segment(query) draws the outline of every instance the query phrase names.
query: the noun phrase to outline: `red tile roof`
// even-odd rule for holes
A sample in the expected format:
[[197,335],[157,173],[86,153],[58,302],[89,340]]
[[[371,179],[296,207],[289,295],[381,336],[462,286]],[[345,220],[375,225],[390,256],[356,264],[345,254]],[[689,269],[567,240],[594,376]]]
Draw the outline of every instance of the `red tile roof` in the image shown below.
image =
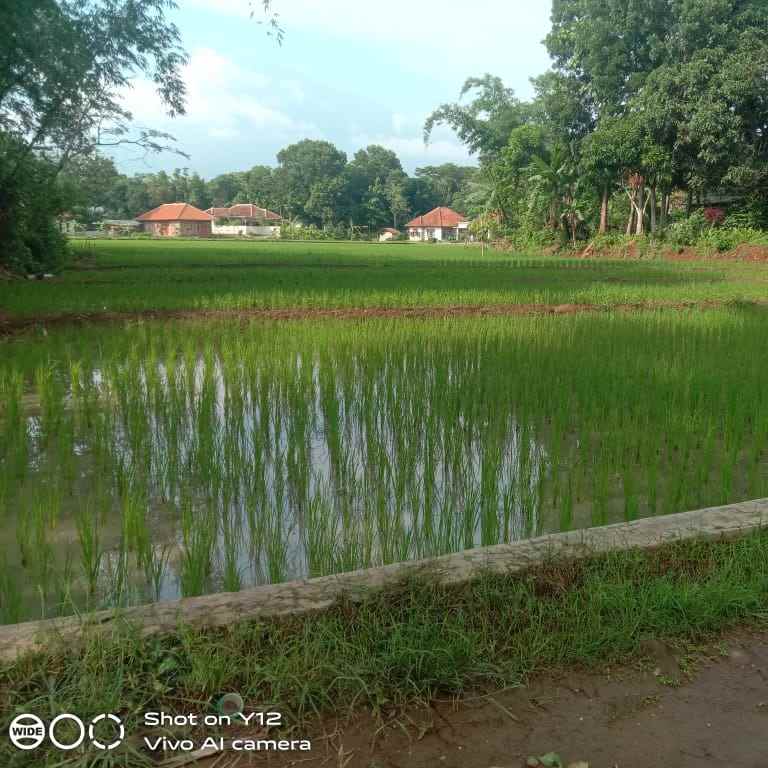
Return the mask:
[[209,214],[187,203],[170,203],[163,204],[141,215],[137,216],[137,221],[210,221],[214,218]]
[[467,220],[465,216],[447,207],[438,207],[429,212],[410,221],[406,226],[410,228],[423,227],[435,228],[446,227],[457,227],[459,223],[463,222]]
[[241,218],[265,220],[282,220],[279,215],[267,209],[251,204],[237,204],[228,208],[224,207],[214,207],[208,209],[208,213],[217,218]]

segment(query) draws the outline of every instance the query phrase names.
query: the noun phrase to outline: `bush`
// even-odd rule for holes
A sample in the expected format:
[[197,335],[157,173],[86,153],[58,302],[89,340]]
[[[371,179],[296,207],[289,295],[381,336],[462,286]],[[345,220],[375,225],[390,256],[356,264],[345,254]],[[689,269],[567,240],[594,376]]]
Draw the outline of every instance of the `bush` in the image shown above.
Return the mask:
[[721,252],[730,251],[740,245],[768,245],[768,234],[760,230],[746,227],[727,229],[723,228],[711,229],[703,233],[696,244],[700,247]]
[[700,239],[703,233],[711,228],[711,226],[702,211],[695,211],[688,217],[677,220],[671,224],[666,233],[666,239],[671,245],[679,247],[692,246]]
[[6,267],[15,272],[36,274],[58,271],[63,265],[67,252],[66,239],[57,226],[57,217],[65,208],[56,184],[56,169],[52,163],[35,156],[26,156],[10,138],[0,133],[0,266]]

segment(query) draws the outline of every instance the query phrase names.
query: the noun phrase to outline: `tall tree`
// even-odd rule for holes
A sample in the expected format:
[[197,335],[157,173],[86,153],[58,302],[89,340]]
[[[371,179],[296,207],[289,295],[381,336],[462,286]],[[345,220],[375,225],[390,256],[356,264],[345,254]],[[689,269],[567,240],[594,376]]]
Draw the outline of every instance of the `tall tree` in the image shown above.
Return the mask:
[[346,154],[329,142],[306,139],[283,149],[277,155],[279,166],[275,173],[279,185],[286,210],[291,215],[305,218],[318,223],[322,221],[314,209],[306,210],[314,185],[326,183],[342,174],[347,162]]
[[[424,128],[424,140],[428,142],[436,126],[444,124],[453,129],[472,154],[477,154],[482,161],[493,158],[503,149],[512,130],[530,120],[530,107],[517,99],[512,89],[505,87],[501,78],[486,74],[481,78],[468,78],[461,89],[459,102],[440,105],[427,119]],[[467,104],[461,103],[461,99],[468,94],[474,94],[474,98]]]
[[152,79],[170,115],[183,113],[185,89],[180,70],[185,61],[177,28],[167,19],[166,12],[175,6],[171,0],[26,0],[22,3],[2,3],[0,14],[0,166],[0,259],[12,257],[20,264],[28,257],[35,238],[22,228],[22,198],[31,192],[19,182],[23,174],[47,161],[54,176],[73,156],[89,154],[96,147],[130,142],[151,151],[168,145],[169,135],[147,129],[131,132],[130,114],[120,102],[120,90],[130,86],[130,78],[140,73]]

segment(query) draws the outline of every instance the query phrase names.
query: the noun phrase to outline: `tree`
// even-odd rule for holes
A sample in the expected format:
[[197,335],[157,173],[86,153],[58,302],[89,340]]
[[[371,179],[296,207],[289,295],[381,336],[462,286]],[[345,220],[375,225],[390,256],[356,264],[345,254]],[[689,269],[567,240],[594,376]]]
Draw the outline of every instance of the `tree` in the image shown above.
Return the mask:
[[[130,115],[120,103],[119,91],[130,85],[130,78],[140,73],[152,79],[170,115],[183,113],[185,90],[180,70],[186,59],[176,27],[164,15],[174,4],[169,0],[27,0],[23,3],[3,3],[0,15],[0,150],[0,257],[20,265],[33,260],[25,250],[36,234],[23,228],[27,219],[20,209],[40,187],[25,185],[22,174],[30,172],[38,179],[50,174],[52,180],[73,157],[91,154],[96,147],[130,143],[151,150],[166,148],[171,136],[148,129],[130,132]],[[45,195],[46,208],[36,207],[52,217],[58,213],[54,201]],[[50,168],[43,174],[43,164]]]
[[417,177],[425,180],[431,189],[436,205],[461,208],[460,197],[466,190],[469,183],[477,173],[477,169],[469,166],[461,166],[451,163],[446,163],[439,166],[429,166],[417,168],[415,172]]
[[664,62],[667,55],[665,41],[676,20],[676,2],[668,0],[552,0],[552,28],[545,41],[556,69],[582,86],[591,101],[598,116],[617,115],[624,111],[629,101],[643,86],[649,74]]
[[384,188],[384,196],[392,218],[393,228],[397,229],[400,217],[408,214],[410,210],[406,192],[406,178],[404,173],[395,171],[391,171],[387,178]]
[[601,203],[598,232],[605,233],[608,227],[609,207],[610,198],[621,185],[622,179],[629,169],[637,171],[640,166],[641,131],[637,123],[630,119],[608,116],[601,120],[596,129],[585,141],[582,150],[582,168],[585,175],[597,188]]
[[314,186],[319,183],[326,183],[341,175],[345,168],[347,159],[346,154],[328,142],[305,139],[282,150],[277,155],[279,166],[275,173],[276,180],[286,209],[290,215],[308,218],[309,222],[321,223],[321,218],[317,215],[314,205],[312,211],[306,209]]
[[238,173],[225,173],[211,179],[208,183],[208,192],[212,205],[218,207],[227,207],[236,201],[236,197],[242,188],[242,175]]
[[64,197],[69,200],[72,212],[91,220],[97,210],[114,213],[118,212],[122,206],[119,183],[120,176],[112,159],[96,153],[72,158],[63,168],[56,182],[64,191]]
[[424,141],[428,142],[436,126],[444,124],[453,129],[472,154],[478,154],[482,162],[495,156],[506,144],[510,131],[530,120],[530,108],[515,98],[513,90],[505,87],[501,78],[486,74],[482,77],[466,79],[460,93],[460,100],[469,93],[476,92],[475,98],[468,104],[456,103],[440,105],[427,119],[424,128]]
[[[576,194],[579,177],[577,160],[573,151],[573,147],[561,144],[555,144],[546,157],[534,156],[528,169],[529,174],[528,179],[534,186],[535,191],[542,195],[547,203],[547,225],[553,229],[564,229],[570,233],[575,245],[577,219],[580,214],[576,205]],[[562,227],[564,221],[567,227]]]
[[363,222],[370,226],[374,225],[371,219],[372,198],[380,200],[385,212],[373,217],[376,223],[389,218],[386,212],[386,198],[384,188],[393,173],[404,180],[405,176],[399,159],[393,151],[379,145],[370,145],[366,148],[357,151],[345,170],[344,212],[352,222]]

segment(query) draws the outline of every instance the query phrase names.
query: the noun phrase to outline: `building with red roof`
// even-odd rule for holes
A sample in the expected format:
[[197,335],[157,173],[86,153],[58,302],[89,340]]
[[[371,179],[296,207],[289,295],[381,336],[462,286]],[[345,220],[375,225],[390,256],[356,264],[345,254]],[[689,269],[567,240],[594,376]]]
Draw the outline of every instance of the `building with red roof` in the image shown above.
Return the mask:
[[282,218],[279,214],[251,203],[234,204],[229,207],[211,207],[206,212],[214,217],[213,234],[243,235],[262,237],[279,237]]
[[415,218],[406,225],[410,241],[425,241],[429,240],[446,241],[453,241],[466,238],[468,234],[469,221],[467,217],[447,207],[438,207],[427,213]]
[[212,234],[213,216],[187,203],[167,203],[159,206],[137,217],[136,220],[141,223],[143,231],[160,236],[203,236]]

